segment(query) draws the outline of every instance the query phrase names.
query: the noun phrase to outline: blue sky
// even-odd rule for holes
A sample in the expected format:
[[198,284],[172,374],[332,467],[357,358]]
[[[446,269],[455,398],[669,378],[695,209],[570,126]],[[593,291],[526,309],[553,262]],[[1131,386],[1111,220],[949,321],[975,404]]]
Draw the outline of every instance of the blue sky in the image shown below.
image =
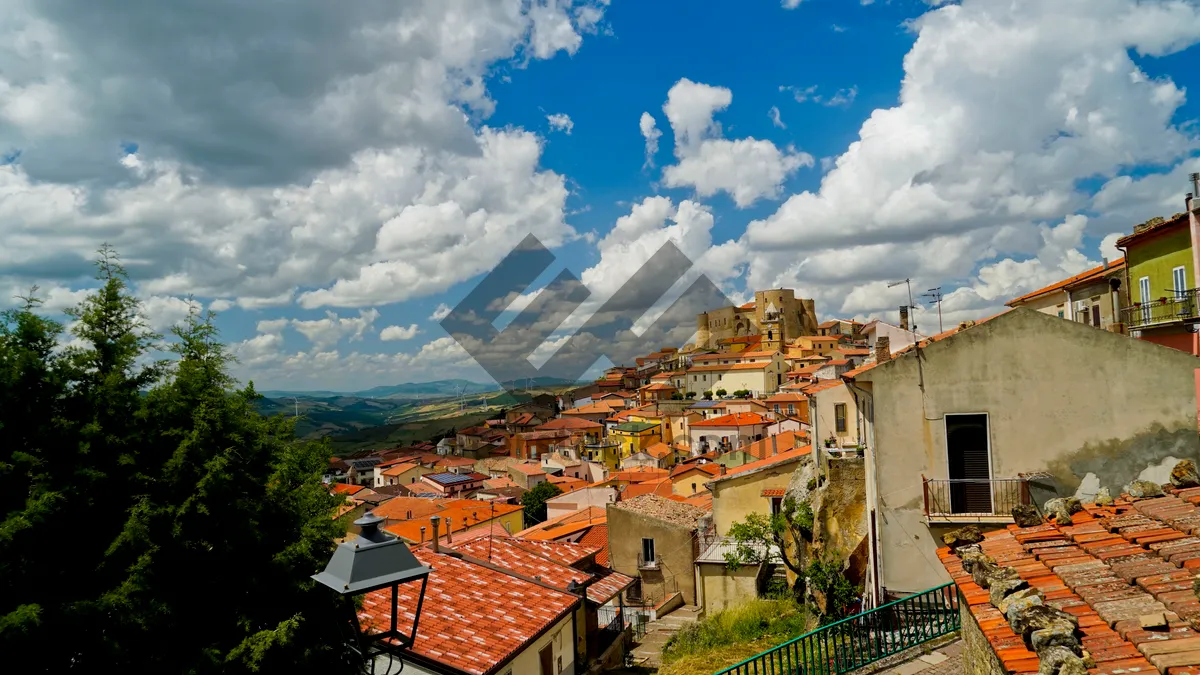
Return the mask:
[[[55,312],[91,287],[84,262],[103,240],[122,250],[154,326],[168,328],[192,301],[219,312],[218,324],[241,361],[238,374],[268,388],[356,390],[395,382],[482,375],[432,318],[441,305],[454,305],[521,237],[535,232],[601,299],[667,238],[673,240],[735,299],[766,286],[795,286],[826,317],[888,317],[903,300],[887,281],[912,276],[916,290],[942,285],[948,321],[987,316],[1010,298],[1098,263],[1136,221],[1181,210],[1188,172],[1199,170],[1196,119],[1200,9],[1194,1],[1070,0],[1054,3],[807,0],[790,9],[770,0],[735,3],[536,0],[370,1],[343,12],[299,0],[300,9],[285,19],[266,12],[189,25],[175,15],[207,8],[124,9],[117,16],[14,2],[0,58],[0,153],[0,285],[6,296],[37,282]],[[639,122],[647,113],[660,134],[650,166]],[[570,130],[552,127],[549,116],[570,118]]]

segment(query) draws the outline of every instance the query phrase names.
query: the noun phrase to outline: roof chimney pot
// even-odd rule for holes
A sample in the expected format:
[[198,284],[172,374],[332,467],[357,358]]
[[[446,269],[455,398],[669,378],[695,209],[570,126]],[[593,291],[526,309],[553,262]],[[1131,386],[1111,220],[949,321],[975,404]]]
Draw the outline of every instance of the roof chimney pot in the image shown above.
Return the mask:
[[909,307],[903,304],[900,308],[900,326],[903,330],[908,331],[909,329]]
[[875,347],[875,355],[876,363],[883,363],[891,359],[890,346],[890,339],[886,336],[880,336],[876,338]]
[[452,526],[450,517],[446,517],[446,526],[447,544],[452,543]]
[[431,548],[434,553],[439,553],[439,536],[440,538],[439,529],[441,517],[434,515],[430,519],[432,530]]

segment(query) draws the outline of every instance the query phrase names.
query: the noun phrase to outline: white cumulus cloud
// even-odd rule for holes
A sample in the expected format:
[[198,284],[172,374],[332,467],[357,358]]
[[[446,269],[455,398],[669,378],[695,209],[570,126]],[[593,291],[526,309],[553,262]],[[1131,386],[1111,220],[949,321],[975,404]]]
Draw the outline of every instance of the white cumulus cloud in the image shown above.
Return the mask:
[[382,341],[402,341],[409,340],[416,336],[420,331],[417,324],[412,324],[406,327],[394,325],[388,326],[382,329],[379,336]]

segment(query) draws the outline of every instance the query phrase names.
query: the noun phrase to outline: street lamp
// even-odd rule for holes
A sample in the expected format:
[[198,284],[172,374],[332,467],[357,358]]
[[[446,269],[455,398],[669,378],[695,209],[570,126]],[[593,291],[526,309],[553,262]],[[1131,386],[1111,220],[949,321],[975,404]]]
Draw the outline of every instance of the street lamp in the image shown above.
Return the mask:
[[[430,568],[421,564],[403,541],[378,528],[385,519],[368,512],[353,523],[361,529],[359,538],[339,544],[325,570],[311,577],[341,595],[348,613],[347,617],[352,636],[345,644],[351,656],[360,661],[364,673],[375,675],[377,664],[387,659],[386,673],[390,675],[393,664],[399,664],[399,673],[404,667],[398,658],[404,650],[411,647],[415,639]],[[391,615],[389,629],[372,634],[359,620],[353,597],[391,587]],[[411,633],[405,634],[398,630],[398,585],[421,582]]]

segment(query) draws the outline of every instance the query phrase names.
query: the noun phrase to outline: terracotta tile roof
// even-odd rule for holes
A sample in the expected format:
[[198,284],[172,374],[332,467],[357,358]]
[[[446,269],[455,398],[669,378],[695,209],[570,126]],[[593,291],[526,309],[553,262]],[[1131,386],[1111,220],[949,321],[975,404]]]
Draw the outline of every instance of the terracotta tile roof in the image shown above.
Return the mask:
[[685,502],[671,500],[655,495],[644,495],[631,500],[618,502],[613,508],[634,512],[676,525],[691,528],[695,528],[699,519],[706,513],[701,509]]
[[510,477],[499,477],[497,478],[491,478],[484,481],[485,488],[490,489],[515,488],[521,487],[515,483]]
[[551,540],[537,540],[521,538],[516,538],[512,542],[528,551],[536,553],[550,560],[562,565],[573,566],[581,564],[596,553],[599,548],[575,542]]
[[410,517],[406,514],[411,512],[413,517],[418,518],[435,513],[450,503],[458,500],[433,499],[414,497],[397,496],[380,505],[373,510],[375,515],[392,520],[404,520]]
[[706,463],[682,464],[675,467],[671,472],[671,478],[673,479],[686,474],[691,471],[696,470],[707,474],[711,476],[719,475],[720,471],[720,465],[710,462]]
[[1122,257],[1108,264],[1107,267],[1103,264],[1076,275],[1037,290],[1004,303],[1008,306],[1012,307],[1048,294],[1068,288],[1077,284],[1089,282],[1103,278],[1109,274],[1121,271],[1125,266],[1125,259]]
[[831,365],[836,366],[849,364],[849,360],[845,359],[834,359],[822,364],[827,366]]
[[[504,537],[482,537],[461,543],[451,544],[456,550],[510,570],[524,576],[537,579],[552,586],[565,590],[571,582],[582,584],[590,579],[591,575],[532,552],[525,547],[517,545],[521,540]],[[546,542],[525,542],[526,545]]]
[[466,466],[473,466],[476,460],[464,457],[441,457],[436,463],[437,466],[451,467]]
[[657,459],[661,459],[668,456],[672,455],[674,451],[670,446],[665,443],[659,442],[651,445],[645,448],[644,452]]
[[1135,225],[1133,233],[1125,236],[1117,240],[1116,246],[1121,247],[1126,247],[1142,238],[1152,236],[1180,226],[1187,226],[1188,222],[1188,217],[1186,213],[1181,213],[1169,219],[1166,219],[1157,224],[1146,227],[1144,223],[1139,225]]
[[711,492],[706,491],[704,492],[687,498],[683,501],[688,504],[709,512],[712,511],[713,496]]
[[595,523],[606,522],[606,510],[602,507],[589,507],[562,515],[516,533],[515,537],[532,540],[552,540],[558,537],[574,533]]
[[[578,603],[578,598],[567,593],[548,589],[506,573],[422,548],[412,551],[419,561],[432,568],[424,597],[417,634],[412,650],[417,655],[474,675],[491,672],[517,654],[538,635],[564,618]],[[359,620],[373,631],[385,630],[390,622],[391,593],[390,589],[365,594]],[[420,584],[400,584],[398,591],[399,626],[402,633],[411,630]]]
[[342,483],[337,483],[332,486],[330,492],[336,494],[340,494],[353,495],[366,488],[362,485]]
[[[1189,624],[1200,617],[1200,604],[1191,587],[1200,561],[1200,489],[1192,488],[1157,498],[1131,499],[1125,496],[1106,508],[1085,503],[1083,511],[1072,515],[1073,525],[1060,527],[1051,522],[1023,529],[1011,524],[1007,529],[986,533],[980,548],[1002,567],[1012,568],[1031,586],[1042,591],[1045,603],[1076,616],[1083,636],[1081,642],[1097,663],[1093,673],[1140,672],[1192,672],[1200,663],[1200,635]],[[1012,671],[1038,668],[1037,655],[1027,651],[1000,612],[990,603],[989,591],[979,587],[963,569],[960,558],[945,547],[937,555],[963,594],[973,616],[1003,663]],[[1167,632],[1144,631],[1138,617],[1163,611],[1170,623]]]
[[581,545],[590,548],[597,548],[595,562],[604,567],[608,567],[610,563],[610,558],[608,544],[608,531],[606,521],[591,526],[589,530],[576,542]]
[[510,422],[514,425],[521,426],[531,424],[535,416],[533,413],[521,413]]
[[545,472],[540,465],[532,463],[518,463],[520,464],[515,464],[510,468],[529,476],[534,476],[545,475]]
[[782,488],[770,488],[768,489],[764,489],[760,492],[762,497],[784,497],[786,489]]
[[744,452],[761,460],[770,458],[799,447],[801,440],[805,438],[804,434],[793,431],[787,431],[782,433],[756,441],[742,448]]
[[691,423],[690,427],[735,427],[755,425],[769,424],[770,422],[760,415],[756,413],[734,413],[713,418],[708,420],[704,420]]
[[779,353],[779,349],[773,349],[769,350],[753,350],[755,351],[746,350],[736,353],[736,357],[749,358],[771,357]]
[[764,361],[753,363],[737,363],[702,366],[694,366],[687,372],[711,372],[735,370],[762,370],[773,365],[773,361]]
[[563,411],[562,415],[604,414],[608,415],[623,408],[623,406],[613,403],[602,401],[597,401],[587,405],[570,409]]
[[840,340],[840,338],[832,336],[808,336],[803,338],[813,342],[820,342],[825,343],[832,342],[836,342]]
[[643,387],[640,389],[647,391],[661,391],[670,390],[674,391],[676,388],[664,383],[654,383]]
[[567,438],[571,437],[575,432],[569,429],[560,428],[550,430],[526,432],[518,433],[517,436],[525,441],[536,440],[549,440]]
[[773,395],[765,400],[766,403],[771,404],[778,402],[782,403],[806,401],[806,397],[800,394],[792,392],[781,392]]
[[869,348],[837,348],[835,351],[845,356],[867,356],[871,353]]
[[392,465],[381,471],[381,475],[392,477],[401,475],[406,472],[419,467],[421,465],[414,463],[398,463]]
[[792,449],[754,462],[750,462],[734,469],[728,471],[723,475],[714,478],[713,482],[721,481],[753,471],[791,462],[796,461],[811,452],[811,446]]
[[649,494],[657,495],[663,497],[668,497],[673,494],[673,485],[670,478],[663,478],[654,480],[637,483],[632,483],[625,488],[621,495],[622,500],[632,499]]
[[568,493],[577,490],[589,487],[591,485],[588,481],[580,479],[564,476],[550,476],[548,479],[549,482],[556,485],[564,493]]
[[[620,593],[634,583],[634,578],[609,569],[605,566],[595,571],[593,575],[594,580],[587,590],[587,598],[600,606],[610,601]],[[607,554],[607,545],[605,549]]]
[[841,386],[845,386],[845,382],[843,380],[835,379],[828,379],[826,380],[821,380],[807,385],[802,390],[804,394],[812,394]]
[[603,429],[603,424],[582,418],[572,417],[558,417],[534,428],[538,431],[566,430],[597,431]]
[[432,524],[429,517],[436,515],[442,519],[440,529],[445,532],[447,517],[451,520],[452,532],[466,531],[479,525],[491,522],[501,517],[524,509],[521,505],[499,504],[492,501],[472,500],[442,500],[448,503],[434,513],[429,513],[425,516],[417,516],[414,511],[414,518],[386,525],[384,529],[411,542],[421,542],[420,528],[424,526],[426,530],[424,535],[426,540],[432,537]]
[[610,476],[610,479],[635,483],[665,478],[670,475],[668,470],[659,468],[639,466],[615,472]]

